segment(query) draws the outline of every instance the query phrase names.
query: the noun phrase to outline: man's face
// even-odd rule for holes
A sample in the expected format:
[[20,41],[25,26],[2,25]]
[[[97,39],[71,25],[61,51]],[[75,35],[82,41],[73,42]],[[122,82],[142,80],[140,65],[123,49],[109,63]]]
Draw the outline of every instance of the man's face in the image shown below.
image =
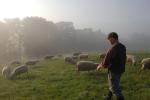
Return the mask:
[[109,42],[112,46],[115,42],[116,44],[117,39],[116,41],[115,39],[111,37],[109,38],[108,39]]

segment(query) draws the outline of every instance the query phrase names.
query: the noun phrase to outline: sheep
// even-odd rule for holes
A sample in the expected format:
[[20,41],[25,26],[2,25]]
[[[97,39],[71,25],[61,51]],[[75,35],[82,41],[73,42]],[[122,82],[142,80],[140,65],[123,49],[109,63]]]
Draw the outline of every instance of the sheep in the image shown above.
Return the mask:
[[132,55],[127,55],[126,62],[131,63],[129,64],[135,66],[137,64],[137,60],[138,60],[136,56]]
[[7,66],[4,66],[2,70],[2,74],[5,78],[9,79],[10,78],[11,68]]
[[142,66],[141,70],[146,69],[150,69],[150,58],[144,58],[141,62]]
[[20,65],[22,63],[19,61],[15,61],[11,62],[11,65]]
[[76,61],[71,57],[65,57],[64,59],[66,60],[64,61],[72,64],[76,64]]
[[58,53],[57,57],[63,57],[63,55],[59,54]]
[[18,75],[22,74],[23,73],[28,72],[28,67],[26,65],[22,65],[22,66],[17,67],[13,69],[11,68],[12,67],[4,66],[2,70],[2,75],[7,79],[11,79]]
[[64,57],[65,62],[69,62],[72,58],[70,57]]
[[45,56],[44,59],[46,60],[51,59],[55,56],[50,55],[52,56]]
[[78,56],[72,56],[72,59],[77,60],[78,58]]
[[55,60],[61,58],[59,56],[55,56],[51,59]]
[[85,60],[88,59],[89,55],[87,54],[80,54],[79,57],[80,60],[84,60],[83,59]]
[[11,73],[10,72],[10,77],[11,79],[18,75],[20,75],[20,74],[28,72],[28,66],[24,65],[20,65],[22,66],[19,66],[13,69]]
[[40,61],[37,60],[32,60],[25,63],[27,65],[34,65]]
[[103,60],[105,58],[106,54],[107,53],[103,53],[99,55],[100,60]]
[[73,53],[73,56],[78,56],[82,53],[80,52],[77,52]]
[[80,71],[85,71],[96,70],[98,65],[98,63],[94,63],[93,61],[81,61],[77,62],[76,66],[77,68],[78,73]]

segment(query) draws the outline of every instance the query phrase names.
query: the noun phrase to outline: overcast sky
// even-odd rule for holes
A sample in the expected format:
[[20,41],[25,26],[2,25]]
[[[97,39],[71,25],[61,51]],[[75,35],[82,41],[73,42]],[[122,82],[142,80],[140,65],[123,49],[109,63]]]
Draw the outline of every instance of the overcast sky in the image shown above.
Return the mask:
[[124,36],[128,36],[125,34],[138,33],[149,33],[150,31],[150,0],[1,0],[0,3],[0,19],[17,17],[22,18],[26,16],[40,16],[45,18],[54,22],[65,21],[72,21],[74,24],[76,28],[81,28],[90,27],[94,29],[100,29],[104,32],[107,33],[113,31],[115,31],[124,35]]

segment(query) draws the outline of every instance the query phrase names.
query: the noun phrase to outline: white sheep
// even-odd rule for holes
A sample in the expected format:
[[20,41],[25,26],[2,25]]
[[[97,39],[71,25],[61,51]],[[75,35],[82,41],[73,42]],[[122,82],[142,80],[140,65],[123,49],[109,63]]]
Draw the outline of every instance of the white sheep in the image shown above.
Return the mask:
[[92,61],[79,61],[78,63],[77,61],[76,68],[77,66],[77,71],[85,71],[96,70],[98,65],[99,64]]
[[22,63],[19,61],[15,61],[11,62],[11,65],[20,65]]
[[126,62],[131,63],[129,64],[135,66],[137,62],[138,59],[137,58],[135,55],[127,55],[127,56]]
[[71,57],[64,57],[65,62],[67,62],[71,64],[76,64],[76,61]]
[[150,69],[150,58],[144,58],[141,62],[142,66],[141,70],[146,69]]
[[37,60],[31,60],[25,63],[27,65],[34,65],[40,61]]
[[72,59],[77,60],[78,58],[78,56],[72,56]]
[[28,66],[24,65],[20,65],[22,66],[19,66],[13,69],[10,75],[11,78],[15,78],[14,77],[23,73],[29,72],[28,71]]
[[80,54],[79,57],[80,60],[84,60],[88,59],[89,55],[87,54]]
[[65,62],[68,62],[73,58],[68,56],[66,57],[64,57]]
[[73,53],[73,56],[78,56],[82,53],[80,52],[77,52]]
[[23,66],[19,66],[13,69],[12,68],[7,66],[3,67],[2,72],[2,74],[5,78],[10,79],[14,78],[14,77],[23,73],[28,72],[28,67],[25,65],[21,65]]
[[51,59],[55,56],[51,55],[49,56],[45,56],[44,59],[46,60]]

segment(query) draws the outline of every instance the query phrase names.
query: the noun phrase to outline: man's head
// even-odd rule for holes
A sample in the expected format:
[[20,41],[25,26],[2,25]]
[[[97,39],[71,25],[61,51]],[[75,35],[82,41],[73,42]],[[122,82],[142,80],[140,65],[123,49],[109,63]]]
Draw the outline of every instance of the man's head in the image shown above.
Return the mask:
[[112,32],[110,33],[109,33],[107,38],[109,41],[111,45],[112,45],[118,42],[118,34],[116,32]]

